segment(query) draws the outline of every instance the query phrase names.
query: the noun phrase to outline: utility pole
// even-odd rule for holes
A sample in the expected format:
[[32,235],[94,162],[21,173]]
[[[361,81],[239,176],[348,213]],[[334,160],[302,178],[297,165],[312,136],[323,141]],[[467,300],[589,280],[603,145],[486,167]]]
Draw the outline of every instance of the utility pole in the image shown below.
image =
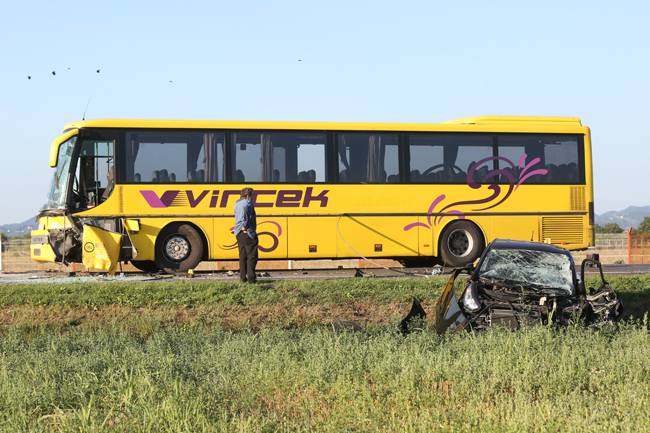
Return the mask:
[[2,236],[0,233],[0,273],[4,272],[3,271],[2,262],[3,249],[2,242]]

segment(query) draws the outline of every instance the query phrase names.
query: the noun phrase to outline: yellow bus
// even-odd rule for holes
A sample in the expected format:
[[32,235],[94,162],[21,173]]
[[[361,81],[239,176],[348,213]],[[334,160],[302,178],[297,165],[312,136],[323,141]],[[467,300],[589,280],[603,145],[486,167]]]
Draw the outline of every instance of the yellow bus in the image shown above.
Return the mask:
[[233,208],[242,186],[254,187],[261,259],[285,259],[393,258],[407,265],[431,265],[436,261],[458,267],[474,261],[493,238],[506,238],[547,242],[571,249],[584,249],[593,244],[594,217],[590,133],[578,118],[483,116],[437,124],[244,121],[89,120],[68,124],[51,146],[49,163],[55,172],[46,207],[40,212],[38,230],[32,231],[31,252],[33,260],[83,264],[90,269],[113,271],[120,262],[129,262],[146,271],[180,272],[195,268],[200,261],[237,259],[236,239],[231,232],[233,224]]

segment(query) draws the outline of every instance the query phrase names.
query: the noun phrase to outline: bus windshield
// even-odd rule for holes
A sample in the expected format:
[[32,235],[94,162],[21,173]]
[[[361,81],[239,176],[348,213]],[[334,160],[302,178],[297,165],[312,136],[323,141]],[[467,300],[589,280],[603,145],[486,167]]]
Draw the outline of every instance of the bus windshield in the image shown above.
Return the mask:
[[77,137],[74,136],[60,145],[57,164],[47,201],[46,208],[51,209],[61,209],[65,208],[69,183],[70,169],[73,153]]

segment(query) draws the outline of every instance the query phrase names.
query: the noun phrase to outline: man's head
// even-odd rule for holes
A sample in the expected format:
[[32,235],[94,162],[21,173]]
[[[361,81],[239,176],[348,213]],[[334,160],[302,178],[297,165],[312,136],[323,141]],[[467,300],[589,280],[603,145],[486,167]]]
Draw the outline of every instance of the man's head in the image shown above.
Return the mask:
[[253,194],[253,189],[249,187],[246,187],[241,190],[241,198],[245,198],[248,199],[252,198]]

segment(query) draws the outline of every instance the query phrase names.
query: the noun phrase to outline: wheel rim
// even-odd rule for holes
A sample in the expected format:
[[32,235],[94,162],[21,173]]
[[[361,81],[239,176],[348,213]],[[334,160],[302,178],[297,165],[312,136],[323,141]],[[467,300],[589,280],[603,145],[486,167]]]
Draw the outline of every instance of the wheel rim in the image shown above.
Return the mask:
[[472,236],[467,230],[461,229],[454,229],[450,234],[447,239],[447,249],[453,256],[458,257],[465,257],[469,255],[473,248],[474,241]]
[[190,244],[188,240],[184,237],[180,235],[173,235],[167,239],[164,250],[167,257],[172,260],[177,262],[181,261],[185,259],[189,256],[190,252]]

